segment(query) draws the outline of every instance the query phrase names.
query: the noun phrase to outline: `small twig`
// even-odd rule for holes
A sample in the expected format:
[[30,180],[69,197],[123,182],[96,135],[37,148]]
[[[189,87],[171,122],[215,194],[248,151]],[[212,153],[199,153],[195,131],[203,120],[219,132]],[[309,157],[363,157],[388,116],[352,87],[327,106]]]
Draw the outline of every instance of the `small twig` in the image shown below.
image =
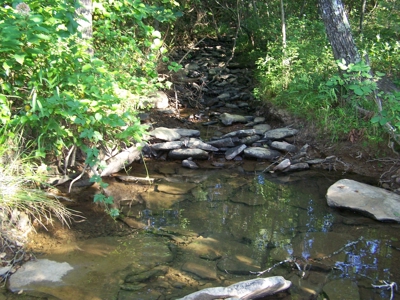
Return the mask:
[[373,288],[385,288],[389,290],[390,288],[391,292],[390,300],[393,300],[394,298],[394,290],[395,288],[397,292],[397,283],[395,282],[388,283],[387,281],[382,281],[386,284],[382,285],[377,285],[371,284]]
[[286,260],[279,262],[275,264],[271,267],[263,271],[259,272],[251,272],[249,273],[256,274],[258,275],[256,276],[260,276],[267,272],[269,272],[274,268],[284,263],[289,262],[293,262],[293,260],[291,259],[286,259]]
[[85,166],[80,175],[75,178],[75,179],[71,181],[69,188],[69,191],[68,191],[70,194],[73,184],[81,178],[82,178],[83,175],[88,167],[88,165],[85,165]]

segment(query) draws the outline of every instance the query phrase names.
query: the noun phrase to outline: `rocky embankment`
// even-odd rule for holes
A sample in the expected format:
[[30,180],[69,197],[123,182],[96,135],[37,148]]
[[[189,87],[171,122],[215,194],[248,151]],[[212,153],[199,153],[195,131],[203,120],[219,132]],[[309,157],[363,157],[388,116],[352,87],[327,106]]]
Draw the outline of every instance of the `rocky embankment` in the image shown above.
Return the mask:
[[[149,135],[145,144],[138,145],[146,157],[162,160],[181,160],[184,167],[198,168],[197,160],[208,160],[212,167],[229,167],[231,163],[249,159],[267,162],[267,166],[263,166],[263,171],[277,171],[284,172],[307,169],[311,166],[315,166],[333,169],[337,161],[334,155],[321,156],[304,141],[297,139],[299,131],[296,124],[286,125],[282,122],[277,122],[275,117],[270,114],[262,112],[252,94],[252,83],[251,72],[245,65],[232,62],[228,63],[231,53],[228,48],[209,41],[190,51],[190,60],[183,61],[184,68],[171,76],[174,86],[174,92],[160,92],[143,101],[153,103],[154,107],[151,113],[141,113],[142,122],[150,124]],[[108,161],[108,168],[102,172],[102,176],[110,175],[135,160],[140,160],[141,156],[137,148],[132,147]],[[177,61],[186,53],[177,53]]]

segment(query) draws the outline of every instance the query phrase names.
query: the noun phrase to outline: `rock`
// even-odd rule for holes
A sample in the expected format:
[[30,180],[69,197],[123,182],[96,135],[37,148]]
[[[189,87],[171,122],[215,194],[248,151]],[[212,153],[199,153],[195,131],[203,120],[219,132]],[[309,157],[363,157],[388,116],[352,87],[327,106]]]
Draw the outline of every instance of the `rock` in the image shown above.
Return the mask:
[[215,147],[221,148],[232,147],[236,146],[235,142],[239,141],[239,139],[237,138],[232,138],[228,137],[230,138],[224,138],[210,141],[207,143]]
[[177,128],[173,130],[183,137],[199,137],[200,135],[200,131],[198,130],[189,129],[181,128]]
[[360,299],[360,296],[358,287],[356,283],[348,279],[338,279],[340,280],[335,280],[331,281],[324,285],[323,290],[328,297],[329,300],[356,300]]
[[149,135],[162,140],[169,141],[179,140],[181,137],[181,136],[176,130],[163,127],[159,127],[153,130],[154,131],[149,132]]
[[156,188],[157,191],[169,194],[178,195],[184,195],[190,192],[190,190],[191,190],[197,186],[196,184],[187,182],[184,185],[180,182],[160,182],[162,183],[157,183]]
[[146,208],[152,210],[156,213],[165,209],[169,209],[176,203],[183,201],[187,199],[187,195],[171,194],[164,193],[158,192],[153,192],[155,191],[151,192],[146,192],[141,194],[141,196],[144,200],[146,204]]
[[215,147],[198,139],[194,138],[190,138],[189,140],[183,142],[187,148],[197,149],[201,149],[207,151],[218,151],[218,148]]
[[260,267],[255,260],[248,256],[242,255],[232,255],[232,256],[221,259],[223,260],[218,261],[217,265],[218,269],[222,272],[227,272],[228,274],[243,275],[248,275],[254,272],[260,272]]
[[262,132],[258,130],[254,129],[247,129],[243,130],[239,130],[228,133],[222,136],[221,137],[221,138],[236,137],[244,137],[251,136],[257,134],[262,134]]
[[281,171],[287,168],[291,165],[291,163],[289,159],[285,159],[279,163],[279,164],[272,169],[275,171]]
[[125,279],[125,283],[137,283],[144,282],[156,277],[164,275],[168,272],[168,267],[166,266],[158,266],[150,270],[142,272],[137,272],[139,273],[134,272],[127,275]]
[[212,261],[214,261],[221,258],[224,251],[221,247],[220,243],[214,239],[212,238],[200,238],[198,239],[187,246],[187,250],[188,250],[197,255],[198,255],[198,257]]
[[297,134],[298,132],[298,130],[290,128],[280,128],[271,130],[265,132],[264,137],[265,139],[278,140],[293,136]]
[[291,153],[296,152],[297,148],[297,147],[293,145],[286,142],[273,141],[270,146],[275,149]]
[[260,159],[273,160],[280,156],[282,154],[281,153],[275,150],[270,149],[261,147],[249,147],[244,150],[244,153],[246,157],[251,157]]
[[205,151],[200,149],[174,149],[176,150],[171,150],[168,155],[169,158],[174,159],[181,159],[179,160],[187,159],[191,157],[194,159],[208,159],[208,152]]
[[258,131],[260,131],[264,134],[266,132],[271,129],[271,126],[267,124],[256,124],[258,125],[254,125],[253,128],[254,129]]
[[228,126],[234,123],[247,123],[247,121],[248,121],[246,117],[241,115],[233,115],[228,113],[224,113],[220,115],[220,119],[223,124]]
[[68,273],[69,271],[74,270],[72,266],[66,262],[61,263],[53,261],[46,259],[38,259],[36,260],[27,262],[12,275],[11,276],[9,282],[9,288],[12,292],[16,292],[23,289],[27,286],[33,283],[45,281],[49,281],[54,283],[58,283],[62,282],[62,277]]
[[260,136],[258,135],[254,135],[252,136],[245,137],[239,140],[241,141],[238,141],[242,144],[249,145],[251,145],[259,140],[260,140]]
[[164,150],[169,150],[178,149],[182,147],[183,146],[183,142],[181,141],[171,141],[173,142],[157,143],[156,143],[150,146],[153,149],[157,151]]
[[164,109],[168,107],[169,105],[169,100],[167,94],[162,91],[158,91],[153,94],[149,96],[142,100],[143,101],[146,103],[148,103],[158,109]]
[[266,296],[274,294],[278,292],[290,288],[291,282],[286,280],[280,276],[274,276],[276,277],[263,278],[259,278],[251,280],[244,281],[225,287],[207,288],[191,294],[177,300],[210,300],[224,298],[233,298],[237,299],[246,300],[262,298]]
[[354,210],[380,221],[393,221],[400,222],[400,196],[392,192],[352,180],[347,179],[343,179],[338,181],[329,188],[326,195],[328,206],[333,207],[346,208]]
[[201,259],[193,259],[192,261],[188,262],[187,262],[182,266],[182,270],[190,273],[194,274],[200,278],[206,280],[217,280],[217,276],[216,271],[215,262],[213,262]]
[[186,168],[193,169],[198,169],[199,167],[195,162],[189,159],[186,159],[182,161],[182,166]]
[[235,158],[238,155],[244,151],[244,149],[248,146],[244,145],[240,145],[240,146],[235,147],[227,150],[225,153],[225,157],[227,160],[231,160]]

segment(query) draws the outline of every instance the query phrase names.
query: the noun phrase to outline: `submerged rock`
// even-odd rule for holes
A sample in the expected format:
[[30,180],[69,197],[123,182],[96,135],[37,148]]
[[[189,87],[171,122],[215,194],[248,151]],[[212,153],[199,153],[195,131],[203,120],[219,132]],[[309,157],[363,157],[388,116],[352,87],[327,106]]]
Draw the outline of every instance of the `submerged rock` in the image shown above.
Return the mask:
[[400,222],[400,196],[384,189],[372,186],[352,180],[347,179],[343,179],[338,181],[329,188],[326,195],[328,205],[332,207],[346,208],[354,210],[380,221],[393,221]]
[[290,288],[291,282],[286,280],[280,276],[274,276],[276,277],[263,278],[259,278],[251,280],[244,281],[231,285],[227,287],[223,287],[207,288],[191,294],[179,299],[182,300],[210,300],[224,298],[233,298],[245,300],[262,298],[263,297],[274,294],[278,292]]
[[65,262],[60,263],[60,262],[53,261],[46,259],[38,259],[35,261],[30,261],[26,263],[11,276],[9,282],[9,289],[14,292],[25,289],[28,285],[39,282],[47,281],[55,283],[59,283],[62,282],[62,277],[74,268],[69,263]]

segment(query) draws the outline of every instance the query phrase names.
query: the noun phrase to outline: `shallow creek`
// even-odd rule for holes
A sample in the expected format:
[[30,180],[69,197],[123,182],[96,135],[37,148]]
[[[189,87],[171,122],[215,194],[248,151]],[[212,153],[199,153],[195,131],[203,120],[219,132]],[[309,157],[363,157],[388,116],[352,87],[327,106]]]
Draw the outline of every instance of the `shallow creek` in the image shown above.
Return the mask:
[[314,170],[286,175],[278,175],[266,173],[248,173],[237,167],[223,170],[215,169],[191,170],[164,166],[160,168],[154,184],[148,185],[130,183],[110,182],[116,186],[120,185],[132,190],[140,201],[121,202],[123,211],[133,219],[143,224],[144,229],[126,236],[102,237],[62,245],[59,250],[41,254],[37,258],[69,263],[74,269],[62,278],[62,282],[52,282],[33,284],[23,289],[42,293],[61,299],[176,299],[202,288],[217,286],[227,286],[236,282],[256,278],[256,273],[277,265],[261,277],[280,275],[293,282],[289,291],[265,299],[364,299],[390,299],[390,290],[373,288],[372,284],[381,285],[383,280],[400,283],[400,240],[399,224],[380,223],[354,213],[331,209],[326,205],[325,194],[328,187],[343,176],[333,172]]

